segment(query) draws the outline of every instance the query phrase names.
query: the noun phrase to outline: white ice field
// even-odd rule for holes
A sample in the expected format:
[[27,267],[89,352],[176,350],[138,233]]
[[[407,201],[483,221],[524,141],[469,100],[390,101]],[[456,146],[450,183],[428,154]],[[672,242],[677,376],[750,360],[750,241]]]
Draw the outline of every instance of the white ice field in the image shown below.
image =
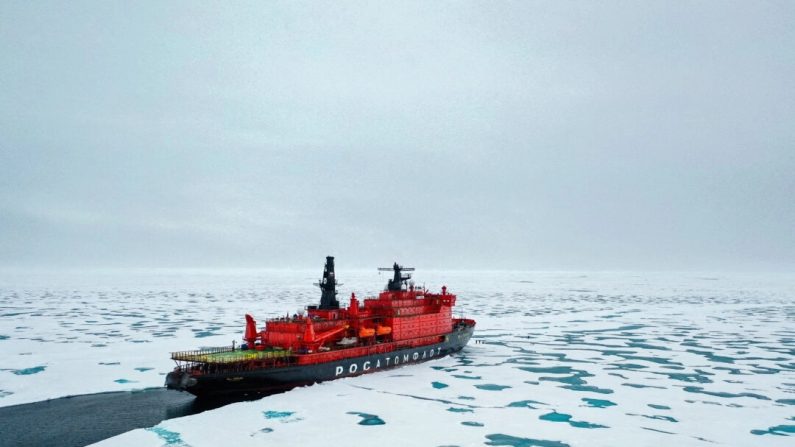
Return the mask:
[[[478,321],[474,339],[460,354],[420,364],[311,386],[182,418],[167,420],[152,428],[132,431],[99,443],[104,446],[250,446],[283,445],[475,446],[480,445],[538,447],[737,446],[795,446],[795,274],[766,274],[463,272],[417,271],[417,282],[437,291],[444,284],[458,296],[458,312]],[[69,395],[161,386],[170,368],[169,351],[228,344],[242,336],[245,312],[259,320],[295,311],[301,306],[317,301],[320,293],[311,285],[320,276],[319,271],[117,271],[70,273],[0,272],[0,407]],[[388,279],[375,271],[338,271],[343,304],[352,290],[361,296],[378,293]]]

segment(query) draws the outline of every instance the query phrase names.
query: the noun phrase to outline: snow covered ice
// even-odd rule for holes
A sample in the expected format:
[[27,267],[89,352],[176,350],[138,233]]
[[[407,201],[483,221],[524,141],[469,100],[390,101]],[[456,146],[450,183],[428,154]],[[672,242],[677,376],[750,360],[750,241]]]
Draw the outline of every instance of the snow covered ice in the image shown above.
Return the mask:
[[[458,297],[457,313],[478,321],[474,338],[463,351],[453,356],[358,377],[328,382],[161,423],[99,442],[104,446],[219,446],[300,445],[319,440],[328,445],[376,442],[380,445],[595,446],[679,445],[709,446],[791,445],[795,430],[795,274],[765,274],[482,272],[419,271],[416,280],[435,290],[446,284]],[[110,271],[73,274],[0,272],[0,407],[74,394],[159,387],[172,366],[170,351],[229,344],[242,336],[245,312],[259,320],[288,313],[318,300],[317,271]],[[352,290],[359,296],[376,294],[387,280],[373,271],[340,271],[342,303]]]

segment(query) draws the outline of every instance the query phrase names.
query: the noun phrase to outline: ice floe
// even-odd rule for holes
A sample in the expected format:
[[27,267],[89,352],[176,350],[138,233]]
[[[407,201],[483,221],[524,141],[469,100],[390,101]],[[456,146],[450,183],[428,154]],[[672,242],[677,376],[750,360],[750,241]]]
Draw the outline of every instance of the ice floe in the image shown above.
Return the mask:
[[[99,443],[104,446],[219,446],[298,445],[319,439],[325,444],[348,444],[353,439],[384,445],[484,445],[559,447],[565,446],[710,445],[790,445],[795,434],[795,277],[791,275],[703,275],[668,273],[423,272],[422,279],[433,289],[445,284],[460,297],[457,313],[479,320],[474,339],[462,353],[418,365],[315,385],[135,430]],[[122,276],[118,273],[95,277],[34,278],[22,275],[0,276],[0,348],[4,358],[0,374],[0,406],[74,394],[161,386],[166,372],[172,368],[169,351],[232,343],[242,335],[244,313],[253,313],[258,320],[283,314],[318,299],[311,283],[317,272],[143,272]],[[362,295],[377,293],[383,281],[371,272],[341,272],[346,288]]]

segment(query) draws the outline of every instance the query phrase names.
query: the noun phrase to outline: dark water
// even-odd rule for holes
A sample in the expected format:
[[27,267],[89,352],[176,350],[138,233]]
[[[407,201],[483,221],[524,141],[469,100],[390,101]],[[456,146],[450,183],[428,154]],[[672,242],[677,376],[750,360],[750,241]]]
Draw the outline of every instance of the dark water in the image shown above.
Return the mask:
[[74,396],[0,408],[0,446],[47,446],[70,447],[84,446],[134,429],[153,426],[164,420],[195,414],[220,407],[230,403],[262,397],[240,397],[221,400],[198,399],[187,393],[161,388],[154,388],[139,391],[102,393]]

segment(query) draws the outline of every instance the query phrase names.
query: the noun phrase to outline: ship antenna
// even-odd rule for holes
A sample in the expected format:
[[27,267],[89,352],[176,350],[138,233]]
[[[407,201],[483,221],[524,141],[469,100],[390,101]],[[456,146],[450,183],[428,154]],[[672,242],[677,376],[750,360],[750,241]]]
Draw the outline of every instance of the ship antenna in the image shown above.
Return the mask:
[[416,270],[412,267],[404,267],[395,262],[391,268],[390,267],[378,268],[379,271],[394,271],[393,279],[389,280],[387,286],[386,290],[391,291],[399,291],[403,290],[406,283],[411,278],[411,274],[404,274],[401,272],[408,272]]

